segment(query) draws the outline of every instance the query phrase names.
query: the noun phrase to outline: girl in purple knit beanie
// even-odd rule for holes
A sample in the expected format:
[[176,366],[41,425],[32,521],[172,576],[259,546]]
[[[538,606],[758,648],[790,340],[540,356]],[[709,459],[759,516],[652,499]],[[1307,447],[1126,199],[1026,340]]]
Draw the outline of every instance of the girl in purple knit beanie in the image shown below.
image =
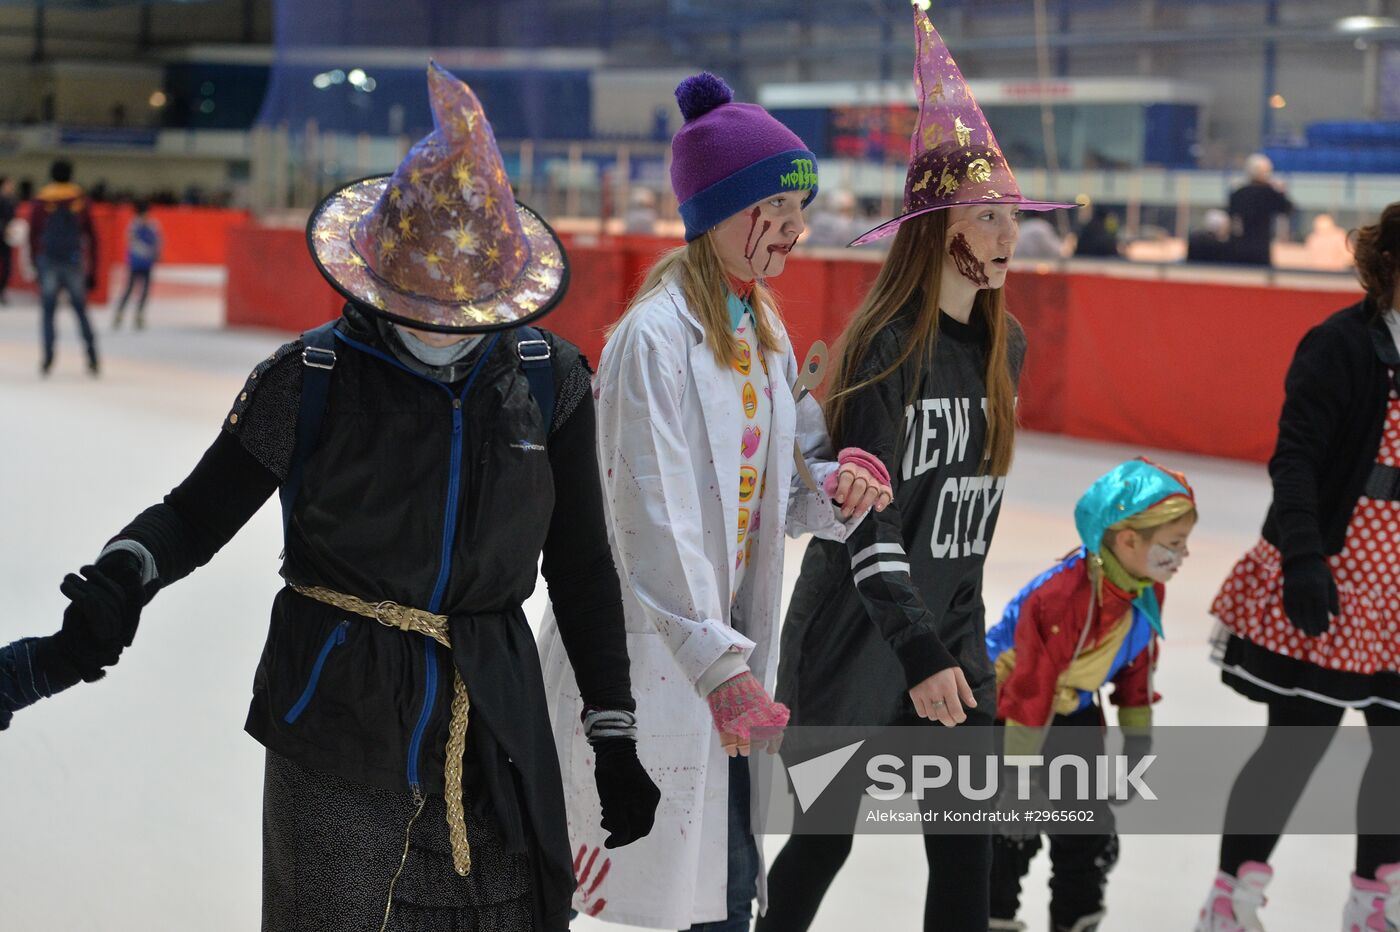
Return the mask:
[[556,724],[578,879],[574,908],[604,920],[656,928],[747,931],[764,868],[750,828],[748,756],[752,747],[769,747],[787,721],[788,711],[772,699],[785,532],[840,540],[890,497],[885,467],[858,450],[832,451],[817,402],[798,387],[798,363],[765,281],[780,274],[804,228],[802,211],[817,189],[817,160],[799,138],[759,106],[733,102],[729,87],[711,74],[701,74],[682,81],[676,92],[686,123],[673,139],[672,181],[685,223],[687,244],[660,258],[609,338],[595,380],[598,434],[611,542],[622,580],[633,683],[641,713],[634,726],[649,770],[661,780],[663,798],[650,839],[620,850],[601,850],[591,756],[574,712],[578,694],[556,631],[548,626],[541,637],[548,686],[556,698]]

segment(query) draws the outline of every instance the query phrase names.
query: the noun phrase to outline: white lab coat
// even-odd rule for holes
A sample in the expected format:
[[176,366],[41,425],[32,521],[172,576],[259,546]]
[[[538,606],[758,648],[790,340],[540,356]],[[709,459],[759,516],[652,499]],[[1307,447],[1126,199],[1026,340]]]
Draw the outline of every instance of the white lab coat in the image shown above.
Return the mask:
[[[651,835],[625,848],[605,850],[590,751],[580,725],[581,700],[551,610],[539,639],[545,680],[560,759],[579,886],[573,903],[580,912],[618,923],[676,930],[726,916],[728,763],[697,683],[721,655],[737,649],[771,695],[776,674],[784,532],[843,539],[860,519],[843,522],[827,495],[811,491],[797,478],[792,450],[797,438],[819,485],[837,467],[819,406],[811,396],[794,405],[791,389],[798,367],[784,331],[779,351],[764,351],[773,389],[766,486],[762,489],[754,551],[732,615],[743,631],[731,626],[731,576],[736,562],[741,435],[746,419],[728,366],[719,366],[678,286],[672,282],[645,299],[625,316],[603,351],[596,381],[599,456],[613,556],[621,579],[641,760],[662,793]],[[766,909],[766,885],[760,850],[759,903]]]

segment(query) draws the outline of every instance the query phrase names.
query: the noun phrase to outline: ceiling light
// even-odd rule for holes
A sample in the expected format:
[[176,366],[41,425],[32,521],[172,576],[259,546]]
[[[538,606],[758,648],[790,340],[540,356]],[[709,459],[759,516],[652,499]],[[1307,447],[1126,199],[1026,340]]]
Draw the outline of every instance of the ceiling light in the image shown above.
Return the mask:
[[1392,29],[1400,26],[1400,22],[1392,17],[1365,15],[1354,15],[1340,18],[1334,22],[1334,29],[1339,32],[1346,33],[1361,33],[1385,29]]

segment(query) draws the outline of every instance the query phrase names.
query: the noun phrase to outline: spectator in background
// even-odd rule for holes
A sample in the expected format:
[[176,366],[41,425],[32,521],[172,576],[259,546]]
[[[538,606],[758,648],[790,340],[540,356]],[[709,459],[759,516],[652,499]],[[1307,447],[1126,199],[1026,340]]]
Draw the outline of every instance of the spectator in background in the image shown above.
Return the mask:
[[1310,267],[1326,269],[1345,269],[1353,266],[1353,256],[1347,241],[1347,233],[1339,227],[1331,215],[1323,213],[1315,216],[1310,232],[1305,241],[1305,254]]
[[1216,263],[1216,264],[1235,262],[1233,245],[1230,240],[1231,236],[1231,222],[1229,213],[1216,207],[1205,212],[1203,228],[1191,233],[1188,238],[1186,262]]
[[9,231],[9,225],[16,215],[15,186],[14,180],[6,176],[0,176],[0,307],[8,303],[5,293],[11,275],[12,256]]
[[87,291],[94,285],[97,265],[96,241],[87,198],[82,189],[72,182],[73,165],[65,159],[53,161],[50,172],[51,182],[40,189],[32,206],[30,220],[30,251],[39,276],[42,311],[42,347],[41,374],[47,376],[53,364],[55,337],[54,318],[60,289],[66,290],[73,305],[87,350],[89,373],[95,376],[99,373],[96,340],[86,312]]
[[1048,260],[1061,258],[1063,254],[1063,243],[1055,228],[1047,219],[1038,216],[1024,217],[1020,222],[1020,235],[1016,251],[1017,258],[1037,260]]
[[1074,256],[1079,257],[1118,257],[1120,253],[1118,234],[1120,224],[1117,215],[1106,207],[1094,206],[1090,221],[1079,230]]
[[124,292],[116,309],[113,322],[113,330],[119,328],[128,301],[136,284],[140,283],[140,292],[135,313],[135,327],[139,330],[144,329],[144,316],[153,268],[159,258],[162,244],[162,238],[159,224],[148,216],[149,204],[143,200],[135,204],[135,215],[126,230],[128,279]]
[[1291,214],[1295,207],[1283,192],[1281,184],[1272,177],[1273,165],[1266,155],[1255,153],[1244,162],[1249,181],[1232,193],[1228,204],[1233,230],[1233,247],[1238,263],[1271,266],[1270,247],[1275,233],[1275,221],[1278,216]]
[[624,231],[629,234],[654,235],[658,215],[655,192],[646,187],[638,186],[631,189],[627,211],[624,217]]
[[820,193],[809,214],[806,245],[822,247],[846,247],[865,230],[856,217],[856,199],[850,191],[839,189],[830,194]]

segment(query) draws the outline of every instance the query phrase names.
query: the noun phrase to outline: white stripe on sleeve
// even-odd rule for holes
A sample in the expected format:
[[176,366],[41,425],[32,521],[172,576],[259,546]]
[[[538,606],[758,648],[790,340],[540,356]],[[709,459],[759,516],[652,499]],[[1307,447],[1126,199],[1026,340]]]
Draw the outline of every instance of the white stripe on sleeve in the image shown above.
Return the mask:
[[903,561],[880,561],[866,567],[855,574],[853,582],[858,585],[865,579],[882,572],[900,572],[908,574],[910,570],[910,563]]
[[866,560],[879,554],[895,554],[901,557],[905,557],[905,551],[899,543],[878,543],[867,547],[857,553],[852,557],[851,564],[852,568],[856,569]]

